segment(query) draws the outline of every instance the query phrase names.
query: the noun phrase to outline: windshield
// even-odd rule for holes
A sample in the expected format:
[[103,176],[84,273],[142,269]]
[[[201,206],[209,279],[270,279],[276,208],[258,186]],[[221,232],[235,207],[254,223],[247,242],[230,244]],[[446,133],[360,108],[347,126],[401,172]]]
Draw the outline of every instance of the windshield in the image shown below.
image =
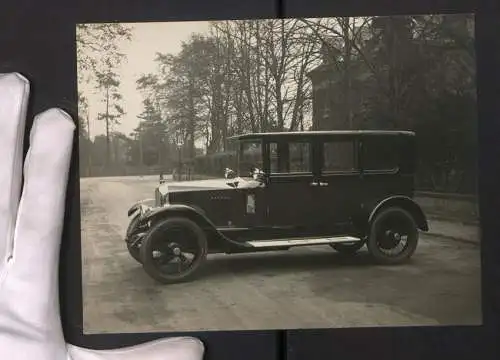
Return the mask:
[[261,141],[256,140],[254,141],[243,141],[240,146],[240,149],[238,159],[238,176],[243,177],[251,177],[255,169],[263,170],[263,166],[262,145]]

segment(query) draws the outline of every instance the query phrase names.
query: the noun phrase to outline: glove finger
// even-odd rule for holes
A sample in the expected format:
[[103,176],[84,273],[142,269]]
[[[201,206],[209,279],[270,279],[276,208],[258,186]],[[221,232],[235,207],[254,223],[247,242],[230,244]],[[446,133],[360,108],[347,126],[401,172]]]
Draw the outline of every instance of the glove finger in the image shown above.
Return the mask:
[[57,300],[58,292],[58,270],[59,250],[64,214],[66,188],[75,126],[70,116],[59,109],[50,109],[36,116],[30,135],[30,145],[24,167],[24,185],[18,212],[14,242],[13,259],[8,271],[8,280],[16,283],[20,293],[14,294],[14,298],[21,297],[33,298],[33,302],[20,302],[20,306],[26,305],[26,309],[17,309],[37,326],[51,326],[53,321],[59,321]]
[[68,351],[72,360],[202,360],[204,352],[204,347],[202,342],[196,338],[184,337],[172,338],[150,342],[135,346],[109,350],[90,350],[68,345]]
[[6,259],[11,255],[14,229],[20,195],[22,177],[21,177],[23,154],[23,142],[25,130],[25,123],[27,106],[29,95],[29,84],[28,80],[18,73],[11,73],[7,74],[0,74],[0,165],[2,169],[0,172],[0,268],[2,268]]

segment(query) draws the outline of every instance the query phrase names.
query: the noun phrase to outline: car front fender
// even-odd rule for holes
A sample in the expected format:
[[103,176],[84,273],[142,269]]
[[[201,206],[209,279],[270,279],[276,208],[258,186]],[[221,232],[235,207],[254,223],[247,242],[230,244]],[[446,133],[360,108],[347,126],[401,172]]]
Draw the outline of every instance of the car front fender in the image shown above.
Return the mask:
[[128,209],[127,214],[128,217],[132,216],[134,213],[140,209],[140,203],[137,203],[135,204]]
[[152,207],[145,204],[146,202],[151,201],[153,200],[151,199],[145,199],[147,200],[142,200],[138,202],[137,202],[128,209],[127,214],[128,217],[132,216],[135,212],[140,211],[141,211],[141,215],[147,210],[152,209]]
[[205,226],[209,226],[215,229],[215,226],[208,218],[203,212],[202,210],[192,206],[181,204],[170,204],[165,206],[152,208],[141,204],[140,207],[142,206],[141,214],[143,221],[148,221],[172,216],[179,215],[187,216],[197,221],[198,224]]
[[149,222],[154,223],[160,220],[179,216],[188,218],[196,223],[209,235],[210,241],[209,246],[213,245],[218,248],[229,251],[232,249],[245,248],[250,246],[247,244],[236,242],[226,236],[218,230],[216,225],[208,218],[202,210],[197,207],[181,204],[170,204],[162,207],[150,208],[141,215],[142,217],[141,222]]

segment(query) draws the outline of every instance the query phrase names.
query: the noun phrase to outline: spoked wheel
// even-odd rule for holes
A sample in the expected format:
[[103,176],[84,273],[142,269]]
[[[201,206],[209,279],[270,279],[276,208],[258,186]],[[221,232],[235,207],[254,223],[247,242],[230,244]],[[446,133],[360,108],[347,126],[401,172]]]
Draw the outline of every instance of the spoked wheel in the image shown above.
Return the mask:
[[359,251],[364,245],[365,244],[362,240],[358,242],[348,243],[343,243],[331,244],[330,246],[335,250],[340,253],[344,255],[353,255]]
[[189,219],[181,218],[173,218],[158,222],[153,226],[144,240],[140,248],[140,254],[144,269],[149,276],[158,281],[165,284],[181,282],[192,278],[206,259],[207,253],[207,242],[205,233],[198,225]]
[[[137,245],[127,241],[126,245],[130,255],[138,262],[141,263],[140,254],[140,249]],[[129,238],[137,226],[140,218],[137,214],[130,222],[127,229],[126,233],[126,237]]]
[[419,235],[418,228],[411,214],[402,208],[392,207],[381,211],[374,220],[367,243],[368,250],[375,260],[382,264],[395,264],[400,263],[410,258],[415,251],[418,243]]

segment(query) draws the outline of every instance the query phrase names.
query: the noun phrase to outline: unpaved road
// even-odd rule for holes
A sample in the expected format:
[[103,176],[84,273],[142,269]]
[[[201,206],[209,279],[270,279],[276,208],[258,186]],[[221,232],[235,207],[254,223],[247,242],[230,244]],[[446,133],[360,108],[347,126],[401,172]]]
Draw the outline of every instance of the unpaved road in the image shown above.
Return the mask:
[[84,328],[85,333],[164,331],[277,329],[394,325],[456,325],[481,323],[480,292],[480,252],[478,246],[441,238],[423,236],[416,254],[410,263],[398,266],[375,266],[369,263],[365,249],[355,258],[346,258],[327,247],[298,248],[285,252],[278,252],[236,255],[211,255],[200,277],[193,282],[165,286],[154,282],[129,255],[122,239],[128,222],[126,211],[135,201],[153,197],[153,190],[157,183],[156,177],[101,178],[83,178],[81,185],[82,217]]

